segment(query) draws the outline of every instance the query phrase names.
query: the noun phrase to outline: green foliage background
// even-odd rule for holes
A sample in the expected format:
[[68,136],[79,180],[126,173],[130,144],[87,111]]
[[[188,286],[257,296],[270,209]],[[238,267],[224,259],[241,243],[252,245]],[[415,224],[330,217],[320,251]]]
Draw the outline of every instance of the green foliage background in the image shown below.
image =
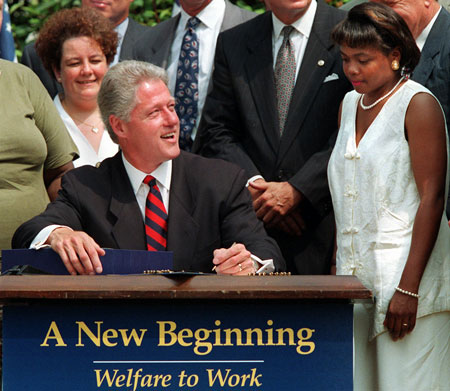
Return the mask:
[[[24,45],[34,40],[36,35],[47,18],[55,12],[63,8],[68,8],[76,6],[80,6],[81,0],[7,0],[10,9],[11,23],[15,41],[17,57],[20,59]],[[171,13],[173,4],[173,0],[134,0],[130,8],[130,15],[137,21],[148,26],[152,26],[171,17]],[[261,0],[232,0],[232,2],[243,8],[249,9],[259,13],[264,12],[264,6]],[[337,6],[343,5],[341,4],[347,0],[325,0],[330,4]]]

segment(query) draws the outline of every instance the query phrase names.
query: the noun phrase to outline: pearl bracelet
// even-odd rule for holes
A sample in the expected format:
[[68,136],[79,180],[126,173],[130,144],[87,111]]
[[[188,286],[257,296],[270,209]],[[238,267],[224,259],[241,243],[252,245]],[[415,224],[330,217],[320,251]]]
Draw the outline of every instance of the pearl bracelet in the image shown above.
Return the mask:
[[395,290],[403,294],[408,295],[414,297],[418,299],[420,296],[419,294],[415,293],[405,290],[401,289],[403,288],[397,287],[396,286]]

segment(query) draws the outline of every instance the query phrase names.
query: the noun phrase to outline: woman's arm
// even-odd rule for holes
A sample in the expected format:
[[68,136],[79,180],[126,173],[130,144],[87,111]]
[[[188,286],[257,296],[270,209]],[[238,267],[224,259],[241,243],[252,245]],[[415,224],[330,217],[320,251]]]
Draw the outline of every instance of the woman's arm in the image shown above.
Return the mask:
[[44,171],[44,181],[50,200],[53,201],[57,196],[58,192],[61,187],[61,177],[68,171],[74,168],[73,164],[74,163],[70,162],[54,169],[49,169]]
[[[398,287],[405,291],[417,294],[422,276],[435,243],[438,234],[445,203],[445,185],[447,165],[446,139],[445,132],[445,120],[438,102],[431,95],[424,93],[419,93],[411,101],[406,114],[405,123],[406,136],[409,144],[412,168],[420,199],[420,203],[415,218],[410,251]],[[415,328],[418,303],[418,298],[396,291],[391,299],[384,324],[388,329],[393,340],[401,339]]]

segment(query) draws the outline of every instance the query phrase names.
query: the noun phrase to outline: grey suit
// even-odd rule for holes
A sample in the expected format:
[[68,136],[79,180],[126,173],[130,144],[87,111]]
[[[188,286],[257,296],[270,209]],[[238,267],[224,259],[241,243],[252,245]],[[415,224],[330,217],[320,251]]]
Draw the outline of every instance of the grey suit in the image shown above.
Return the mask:
[[219,35],[216,52],[213,88],[206,101],[201,122],[194,146],[194,151],[210,157],[219,157],[237,164],[245,169],[248,177],[260,174],[268,181],[287,181],[308,199],[300,207],[309,227],[301,238],[275,231],[269,232],[278,242],[291,271],[302,274],[325,274],[329,272],[329,263],[333,242],[334,223],[326,173],[330,143],[337,128],[337,116],[339,105],[345,94],[351,88],[343,73],[339,50],[330,40],[330,33],[333,27],[346,16],[344,12],[329,6],[319,0],[316,14],[293,94],[283,136],[279,136],[279,130],[274,79],[272,45],[272,14],[268,12]]
[[[437,98],[440,102],[445,113],[448,133],[450,136],[450,14],[446,9],[442,8],[429,34],[422,50],[420,62],[413,72],[412,79],[427,87]],[[450,193],[446,209],[447,216],[450,220]]]
[[445,113],[446,117],[448,131],[450,132],[450,14],[446,9],[442,8],[427,38],[421,53],[421,57],[419,63],[413,72],[412,79],[427,87],[439,100]]
[[[26,45],[22,54],[21,63],[32,69],[38,76],[53,99],[56,95],[56,94],[62,91],[62,87],[55,79],[53,74],[48,73],[37,53],[33,42],[27,45]],[[135,43],[149,28],[138,23],[129,17],[128,27],[123,39],[119,61],[132,59],[133,47]]]
[[[137,60],[149,62],[162,68],[167,69],[171,51],[171,47],[174,40],[176,31],[181,15],[179,14],[169,19],[160,23],[149,30],[144,34],[140,40],[135,43],[133,54],[133,58]],[[225,12],[220,31],[224,31],[253,18],[256,14],[240,8],[225,0]]]

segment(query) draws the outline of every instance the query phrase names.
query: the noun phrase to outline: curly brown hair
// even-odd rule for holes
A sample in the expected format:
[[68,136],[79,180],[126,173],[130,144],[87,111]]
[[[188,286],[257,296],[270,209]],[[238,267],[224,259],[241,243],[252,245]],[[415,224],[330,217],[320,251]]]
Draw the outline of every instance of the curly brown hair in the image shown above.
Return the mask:
[[97,11],[88,7],[78,8],[64,9],[53,14],[46,22],[40,32],[37,40],[35,44],[36,50],[49,74],[53,74],[53,69],[60,70],[63,44],[67,40],[71,38],[82,37],[89,37],[95,40],[99,45],[109,65],[113,59],[116,53],[118,38],[117,34],[114,30],[111,22]]

